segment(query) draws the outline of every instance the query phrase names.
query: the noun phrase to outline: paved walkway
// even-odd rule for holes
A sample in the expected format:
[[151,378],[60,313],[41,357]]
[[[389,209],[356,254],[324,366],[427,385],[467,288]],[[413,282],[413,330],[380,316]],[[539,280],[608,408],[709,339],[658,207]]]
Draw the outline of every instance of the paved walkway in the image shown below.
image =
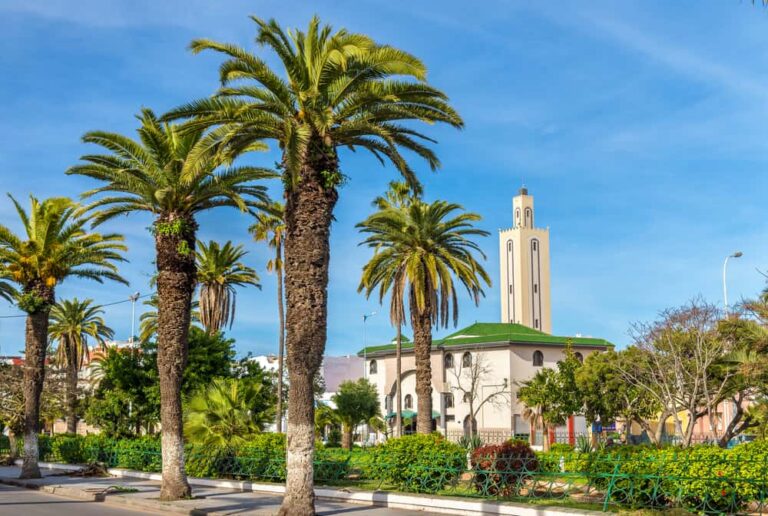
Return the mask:
[[[30,491],[31,495],[20,499],[25,505],[21,511],[13,505],[20,488],[16,487],[9,491],[5,485],[0,493],[0,514],[54,514],[61,516],[69,513],[85,516],[90,514],[125,515],[144,513],[208,514],[271,515],[276,513],[282,501],[282,496],[273,494],[245,492],[202,486],[193,486],[194,499],[163,503],[158,500],[160,483],[156,481],[125,478],[88,478],[76,477],[53,470],[43,470],[44,477],[30,482],[35,486],[66,496],[82,498],[62,506],[61,497]],[[433,513],[373,507],[369,506],[320,501],[317,505],[318,514],[326,515],[375,516],[427,516]],[[0,482],[15,481],[19,474],[19,467],[0,467]],[[93,501],[94,497],[103,498],[103,502]],[[17,509],[9,512],[2,512],[9,507]],[[108,512],[112,510],[118,511],[120,506],[124,512]]]
[[140,516],[148,513],[144,511],[131,510],[115,506],[81,500],[74,500],[27,489],[19,487],[0,485],[0,516],[7,516],[41,516],[54,514],[58,516]]

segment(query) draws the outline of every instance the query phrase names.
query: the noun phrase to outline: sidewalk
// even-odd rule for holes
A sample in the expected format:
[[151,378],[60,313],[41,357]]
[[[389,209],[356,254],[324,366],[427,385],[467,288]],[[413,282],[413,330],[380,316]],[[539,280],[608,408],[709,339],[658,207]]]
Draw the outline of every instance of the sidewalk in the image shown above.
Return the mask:
[[[282,501],[282,496],[278,494],[247,492],[205,486],[193,485],[194,499],[171,502],[162,502],[158,500],[160,485],[159,481],[130,478],[86,478],[69,476],[67,472],[57,470],[43,469],[43,479],[18,481],[19,467],[0,467],[0,483],[36,489],[53,494],[98,503],[104,503],[158,514],[165,513],[195,515],[271,515],[276,513]],[[318,514],[329,515],[358,514],[368,516],[382,516],[386,515],[405,516],[425,516],[431,513],[420,511],[414,511],[332,502],[319,500],[317,504]]]

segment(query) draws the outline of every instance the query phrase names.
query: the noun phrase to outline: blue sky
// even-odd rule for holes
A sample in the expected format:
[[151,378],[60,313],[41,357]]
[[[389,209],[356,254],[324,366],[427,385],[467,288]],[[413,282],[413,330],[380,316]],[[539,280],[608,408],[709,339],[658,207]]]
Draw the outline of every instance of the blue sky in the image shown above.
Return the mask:
[[[429,127],[444,167],[436,175],[415,161],[429,196],[458,202],[484,216],[481,226],[493,234],[482,242],[494,280],[498,275],[497,229],[511,226],[511,198],[523,182],[536,197],[537,223],[551,228],[554,333],[602,336],[624,346],[629,325],[699,295],[722,305],[721,269],[724,257],[737,248],[745,253],[729,269],[729,299],[755,295],[763,287],[768,247],[767,167],[768,65],[768,10],[744,1],[508,2],[340,0],[335,2],[168,0],[78,0],[2,0],[0,14],[0,190],[18,196],[77,195],[92,184],[88,179],[64,176],[64,170],[90,149],[78,141],[87,130],[100,129],[131,133],[137,124],[133,116],[143,105],[161,112],[187,100],[211,94],[217,86],[216,56],[193,56],[185,49],[191,39],[205,36],[253,48],[254,25],[246,16],[276,17],[285,26],[303,26],[315,12],[332,25],[362,32],[415,53],[428,64],[430,82],[446,91],[467,123],[465,131]],[[342,167],[352,180],[343,189],[333,225],[328,353],[351,354],[363,345],[362,313],[379,311],[368,323],[367,343],[386,341],[393,334],[383,308],[356,293],[360,270],[371,252],[357,246],[361,238],[353,226],[370,212],[370,202],[396,174],[367,156],[344,153]],[[268,353],[276,351],[275,282],[263,267],[271,252],[249,241],[247,217],[225,209],[201,217],[201,238],[243,242],[249,249],[248,261],[260,271],[264,288],[239,293],[237,321],[231,333],[240,352]],[[110,225],[127,236],[130,263],[123,269],[131,287],[70,281],[60,286],[59,297],[92,297],[102,304],[126,298],[134,291],[147,292],[153,252],[148,217],[132,216]],[[495,283],[478,308],[466,299],[461,305],[460,325],[499,320],[499,297]],[[0,353],[13,353],[23,348],[23,319],[0,319]],[[122,338],[130,334],[130,304],[109,307],[108,321]],[[9,202],[0,200],[0,223],[18,227]],[[275,161],[275,152],[252,158],[268,166]],[[2,305],[1,315],[15,314],[13,307]]]

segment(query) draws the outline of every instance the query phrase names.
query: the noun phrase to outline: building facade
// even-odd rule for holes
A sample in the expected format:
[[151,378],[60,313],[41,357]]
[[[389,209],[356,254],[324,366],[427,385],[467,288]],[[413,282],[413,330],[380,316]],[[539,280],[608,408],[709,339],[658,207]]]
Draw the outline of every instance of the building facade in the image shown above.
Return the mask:
[[[592,353],[604,351],[613,346],[608,341],[594,338],[553,336],[515,323],[476,323],[433,343],[432,356],[432,400],[435,429],[455,438],[469,433],[471,424],[480,436],[497,434],[508,437],[513,434],[531,434],[530,423],[523,417],[524,407],[517,399],[517,391],[520,383],[534,376],[543,367],[553,368],[563,357],[568,345],[581,361]],[[396,363],[394,342],[386,345],[370,347],[364,350],[367,361],[367,376],[380,393],[381,410],[392,423],[396,402]],[[402,344],[402,371],[403,417],[407,419],[415,414],[418,402],[415,386],[415,360],[412,343],[407,341]],[[586,425],[583,418],[573,418],[566,427],[558,430],[575,434],[586,432]]]

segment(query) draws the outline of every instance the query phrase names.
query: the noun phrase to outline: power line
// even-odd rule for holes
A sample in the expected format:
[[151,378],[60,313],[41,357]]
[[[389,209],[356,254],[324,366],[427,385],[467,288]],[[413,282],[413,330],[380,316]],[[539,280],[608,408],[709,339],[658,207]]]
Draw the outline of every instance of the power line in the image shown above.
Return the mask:
[[[129,298],[117,301],[99,305],[101,307],[105,307],[112,306],[124,303],[131,302],[134,300],[134,296],[129,296]],[[20,318],[27,317],[27,314],[19,314],[17,315],[4,315],[0,316],[0,319]],[[152,293],[146,294],[135,298],[136,300],[145,298],[150,297],[155,294],[153,291]]]

